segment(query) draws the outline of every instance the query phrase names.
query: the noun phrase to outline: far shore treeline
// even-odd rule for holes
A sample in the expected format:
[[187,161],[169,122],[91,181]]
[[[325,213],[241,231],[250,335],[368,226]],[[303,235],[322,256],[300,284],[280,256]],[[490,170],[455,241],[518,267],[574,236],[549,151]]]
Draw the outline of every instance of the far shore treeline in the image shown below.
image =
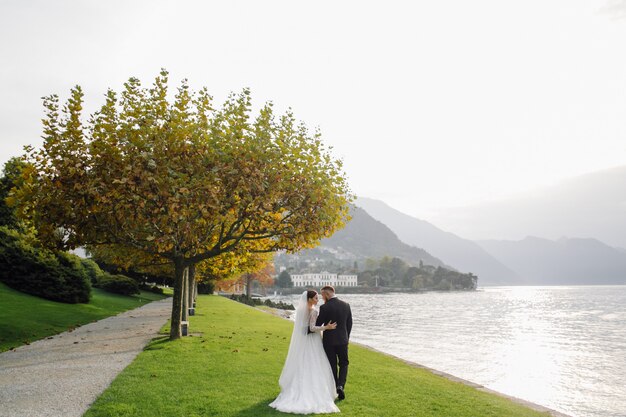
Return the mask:
[[367,264],[373,268],[362,271],[358,275],[359,282],[370,287],[378,285],[383,287],[402,288],[413,290],[437,290],[441,291],[456,290],[474,290],[477,286],[477,276],[471,273],[462,273],[439,266],[424,265],[422,261],[418,266],[411,266],[399,258],[384,257],[378,261],[372,260]]
[[[318,259],[317,265],[323,265],[323,269],[341,274],[357,274],[359,286],[355,287],[345,287],[340,290],[344,293],[372,293],[394,291],[437,291],[476,290],[479,277],[471,273],[463,273],[439,266],[426,265],[421,261],[418,266],[412,266],[400,258],[385,256],[379,259],[368,258],[363,263],[365,268],[359,269],[358,262],[354,261],[352,267],[348,267],[346,262],[342,263],[333,258],[325,261]],[[296,272],[295,266],[287,267],[286,258],[284,255],[277,257],[279,267],[285,267],[276,279],[277,287],[296,293],[298,289],[293,287],[290,276],[295,273],[313,272],[306,269],[306,263],[302,261],[293,263],[292,265],[302,265]]]
[[68,100],[62,106],[56,94],[44,98],[43,145],[38,148],[28,147],[20,162],[20,172],[3,196],[13,220],[17,221],[33,250],[45,250],[56,255],[81,246],[103,264],[136,274],[157,277],[169,276],[174,289],[170,339],[181,337],[181,325],[200,282],[220,281],[267,271],[274,251],[283,250],[291,252],[316,246],[322,238],[329,237],[349,220],[349,204],[353,199],[340,161],[324,146],[319,131],[311,132],[289,112],[276,116],[271,103],[267,103],[253,116],[250,90],[230,95],[222,105],[216,105],[205,87],[193,92],[184,79],[171,99],[168,89],[168,73],[163,69],[150,88],[143,87],[137,78],[129,78],[121,92],[107,91],[102,108],[87,118],[83,113],[83,93],[79,86],[72,89]]

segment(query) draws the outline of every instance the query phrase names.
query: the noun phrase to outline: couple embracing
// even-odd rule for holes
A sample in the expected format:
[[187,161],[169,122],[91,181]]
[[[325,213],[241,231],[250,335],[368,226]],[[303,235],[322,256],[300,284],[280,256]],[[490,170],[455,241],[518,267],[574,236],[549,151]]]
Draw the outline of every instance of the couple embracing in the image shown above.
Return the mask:
[[331,413],[340,411],[334,402],[337,398],[341,400],[345,398],[344,390],[348,371],[348,343],[352,325],[352,317],[349,304],[337,298],[333,286],[326,286],[321,289],[321,294],[325,302],[318,312],[315,307],[318,301],[317,291],[303,291],[296,311],[294,328],[286,360],[279,381],[281,391],[279,396],[269,405],[279,411],[298,414]]

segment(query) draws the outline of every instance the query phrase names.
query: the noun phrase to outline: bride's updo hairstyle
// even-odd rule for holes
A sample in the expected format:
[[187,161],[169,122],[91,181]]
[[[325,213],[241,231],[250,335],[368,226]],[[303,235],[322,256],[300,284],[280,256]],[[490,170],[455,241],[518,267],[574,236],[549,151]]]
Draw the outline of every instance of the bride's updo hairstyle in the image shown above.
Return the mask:
[[307,293],[307,299],[311,299],[317,295],[317,292],[314,290],[308,290]]

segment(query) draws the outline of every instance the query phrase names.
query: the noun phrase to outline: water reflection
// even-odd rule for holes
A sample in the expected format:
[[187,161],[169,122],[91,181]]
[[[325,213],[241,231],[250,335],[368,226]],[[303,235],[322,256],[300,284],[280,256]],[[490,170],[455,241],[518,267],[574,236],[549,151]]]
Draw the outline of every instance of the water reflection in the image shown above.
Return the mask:
[[466,293],[338,295],[352,305],[354,319],[353,340],[395,355],[484,385],[495,390],[551,407],[577,417],[626,417],[626,390],[622,381],[626,371],[626,286],[572,287],[494,287]]

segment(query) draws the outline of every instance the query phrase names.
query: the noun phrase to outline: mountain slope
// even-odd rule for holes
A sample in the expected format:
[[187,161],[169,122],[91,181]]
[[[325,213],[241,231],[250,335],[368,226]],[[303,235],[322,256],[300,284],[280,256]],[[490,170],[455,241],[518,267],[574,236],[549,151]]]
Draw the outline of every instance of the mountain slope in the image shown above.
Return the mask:
[[528,237],[520,241],[504,241],[488,240],[476,242],[494,256],[517,272],[520,276],[524,277],[527,284],[542,285],[566,285],[577,284],[581,285],[606,284],[626,284],[626,254],[622,250],[611,247],[595,239],[572,239],[562,238],[556,241],[532,237]]
[[392,208],[382,201],[359,197],[356,204],[364,209],[369,215],[385,224],[405,243],[423,248],[438,258],[462,271],[471,272],[479,276],[481,285],[506,284],[519,284],[520,277],[510,269],[492,256],[474,242],[459,237],[451,233],[446,232],[425,221],[410,216]]
[[403,243],[386,225],[375,219],[360,207],[353,206],[351,210],[352,220],[342,229],[329,238],[322,240],[321,246],[331,248],[335,250],[354,255],[354,259],[375,258],[380,258],[384,256],[398,257],[413,265],[418,265],[421,260],[427,265],[440,266],[446,266],[443,262],[423,249]]

